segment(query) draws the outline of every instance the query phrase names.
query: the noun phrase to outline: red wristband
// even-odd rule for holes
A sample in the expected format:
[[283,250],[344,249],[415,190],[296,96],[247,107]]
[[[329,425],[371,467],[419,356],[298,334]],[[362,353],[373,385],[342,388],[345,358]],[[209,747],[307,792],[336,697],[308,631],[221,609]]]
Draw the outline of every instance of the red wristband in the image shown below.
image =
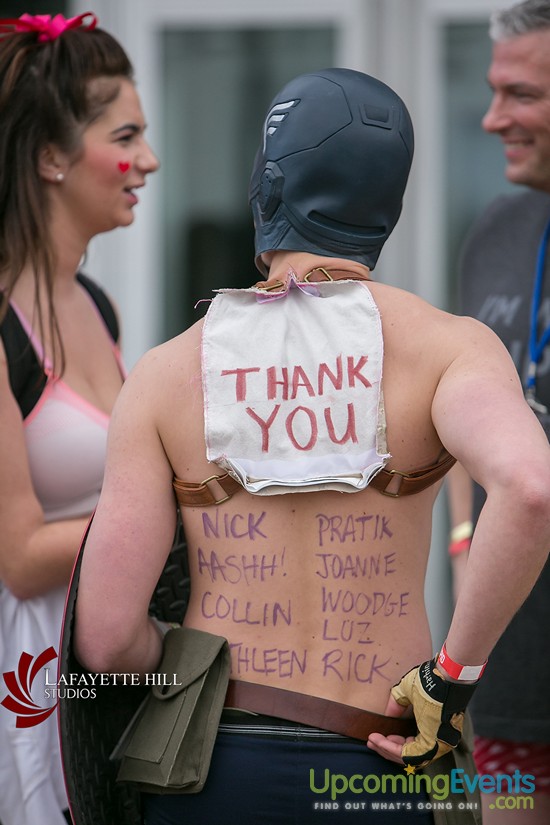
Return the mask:
[[452,529],[450,535],[450,541],[448,547],[448,552],[451,557],[469,550],[474,529],[472,521],[464,521]]
[[465,666],[455,662],[448,656],[445,642],[438,657],[438,665],[453,679],[460,681],[474,681],[480,678],[486,666],[487,662],[481,665],[471,666]]
[[449,543],[448,550],[450,556],[452,557],[460,554],[469,550],[471,543],[471,538],[466,538],[459,541],[453,541]]

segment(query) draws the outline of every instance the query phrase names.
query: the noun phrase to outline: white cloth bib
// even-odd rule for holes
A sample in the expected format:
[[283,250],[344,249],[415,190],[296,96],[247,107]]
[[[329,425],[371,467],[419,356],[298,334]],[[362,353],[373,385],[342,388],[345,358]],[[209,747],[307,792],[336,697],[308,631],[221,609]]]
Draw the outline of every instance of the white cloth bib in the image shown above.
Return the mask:
[[267,293],[256,286],[245,290],[221,290],[212,302],[204,323],[202,339],[202,368],[205,405],[205,433],[208,459],[226,470],[253,494],[270,494],[327,489],[349,492],[362,490],[391,457],[386,453],[385,424],[381,394],[383,345],[380,315],[368,287],[361,282],[350,280],[315,283],[298,282],[294,274],[290,274],[284,291]]

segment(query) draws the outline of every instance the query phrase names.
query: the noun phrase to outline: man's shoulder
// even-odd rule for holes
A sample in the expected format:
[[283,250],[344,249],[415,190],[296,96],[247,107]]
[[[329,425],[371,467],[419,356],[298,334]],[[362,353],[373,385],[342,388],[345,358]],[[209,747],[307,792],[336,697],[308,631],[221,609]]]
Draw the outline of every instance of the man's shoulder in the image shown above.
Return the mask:
[[533,190],[523,189],[516,193],[501,195],[491,202],[485,210],[471,226],[465,237],[460,256],[461,278],[479,281],[479,269],[485,279],[491,271],[500,273],[500,279],[507,271],[514,280],[518,264],[529,266],[526,256],[534,255],[541,236],[550,217],[550,194]]
[[490,230],[507,232],[515,226],[528,224],[534,220],[544,225],[550,213],[550,193],[543,192],[530,189],[522,189],[517,192],[502,194],[494,199],[474,222],[470,234],[473,234]]

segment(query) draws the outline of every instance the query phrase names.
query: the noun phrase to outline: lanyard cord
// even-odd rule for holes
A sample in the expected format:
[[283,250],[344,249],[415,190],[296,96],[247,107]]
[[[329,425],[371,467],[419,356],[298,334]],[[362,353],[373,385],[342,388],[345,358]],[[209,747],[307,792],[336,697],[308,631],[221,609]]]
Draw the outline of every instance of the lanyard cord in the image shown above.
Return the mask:
[[545,330],[537,341],[538,317],[540,308],[546,255],[550,234],[550,220],[546,226],[539,245],[535,274],[535,280],[531,308],[531,321],[529,345],[530,360],[527,378],[526,389],[534,393],[536,382],[536,376],[537,366],[541,359],[545,348],[550,340],[550,325]]

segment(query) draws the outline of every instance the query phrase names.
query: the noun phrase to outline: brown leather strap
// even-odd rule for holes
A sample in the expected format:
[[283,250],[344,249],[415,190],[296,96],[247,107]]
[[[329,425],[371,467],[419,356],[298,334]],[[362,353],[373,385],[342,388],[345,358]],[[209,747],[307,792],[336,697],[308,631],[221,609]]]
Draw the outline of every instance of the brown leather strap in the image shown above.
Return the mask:
[[[311,270],[304,276],[303,281],[310,283],[345,280],[351,280],[370,281],[368,273],[361,273],[348,270],[340,270],[318,267]],[[286,282],[277,278],[273,278],[266,281],[260,281],[253,285],[255,288],[267,291],[281,291],[286,289]]]
[[225,702],[226,707],[249,711],[283,719],[300,724],[312,726],[353,738],[366,741],[371,733],[377,732],[387,736],[392,734],[406,736],[416,735],[416,727],[414,719],[395,718],[386,716],[318,697],[306,695],[283,689],[240,681],[230,680]]
[[[456,459],[445,451],[444,457],[434,464],[421,470],[407,473],[396,470],[389,471],[382,469],[369,483],[369,487],[373,487],[382,494],[391,497],[401,497],[419,493],[441,479],[455,463]],[[395,478],[399,478],[399,484],[391,492],[387,489]]]
[[[214,475],[198,483],[184,481],[174,476],[173,485],[179,503],[183,506],[189,507],[218,505],[226,501],[236,492],[243,489],[240,483],[226,473],[222,475]],[[220,487],[221,491],[216,488]]]
[[[395,498],[412,495],[422,491],[441,479],[455,463],[456,459],[447,452],[442,459],[434,464],[421,470],[407,473],[396,470],[387,471],[383,469],[370,481],[368,486],[373,488],[384,495]],[[228,500],[235,493],[244,488],[232,477],[226,473],[220,476],[213,476],[200,483],[185,482],[174,476],[173,483],[178,501],[182,506],[193,507],[200,507],[216,505]],[[399,481],[397,488],[391,491],[387,489],[397,477]],[[215,490],[215,483],[222,488],[224,494],[216,495]]]

